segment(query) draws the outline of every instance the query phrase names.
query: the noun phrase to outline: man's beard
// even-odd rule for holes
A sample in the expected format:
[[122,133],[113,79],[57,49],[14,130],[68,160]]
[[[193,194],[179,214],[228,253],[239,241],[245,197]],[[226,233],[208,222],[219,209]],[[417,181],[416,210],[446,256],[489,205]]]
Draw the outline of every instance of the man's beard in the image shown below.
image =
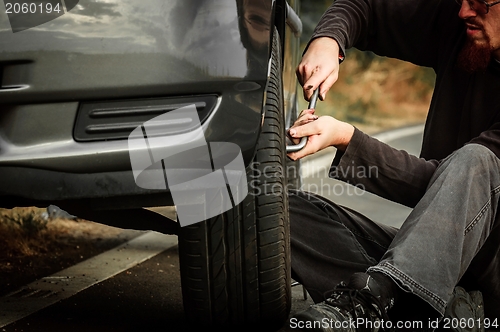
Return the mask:
[[465,44],[461,50],[458,56],[457,63],[458,67],[462,69],[468,73],[483,72],[486,70],[491,60],[492,54],[492,49],[489,42],[485,43],[478,44],[468,38]]

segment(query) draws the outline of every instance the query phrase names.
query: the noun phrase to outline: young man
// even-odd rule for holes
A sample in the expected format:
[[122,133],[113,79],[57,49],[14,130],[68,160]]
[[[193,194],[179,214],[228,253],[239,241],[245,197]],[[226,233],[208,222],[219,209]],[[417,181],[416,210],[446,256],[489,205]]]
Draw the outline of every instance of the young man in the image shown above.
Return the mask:
[[[288,155],[295,160],[330,146],[338,148],[331,169],[331,177],[359,185],[380,196],[414,208],[400,230],[377,224],[354,211],[341,207],[318,196],[299,192],[291,196],[292,266],[294,277],[305,285],[317,304],[292,319],[296,327],[316,327],[320,330],[358,331],[392,327],[399,330],[402,326],[373,324],[385,320],[421,319],[422,327],[412,327],[418,330],[435,328],[433,319],[445,316],[444,324],[455,330],[479,331],[500,328],[500,233],[498,208],[500,195],[500,35],[500,1],[463,0],[336,0],[323,16],[314,33],[297,71],[307,100],[318,87],[322,99],[338,78],[339,62],[348,47],[353,47],[431,67],[438,76],[426,124],[420,159],[394,149],[372,138],[350,125],[330,117],[316,117],[313,110],[304,110],[290,132],[295,139],[310,136],[304,150]],[[359,177],[341,170],[353,167],[378,167],[377,177]],[[480,293],[475,290],[481,291],[484,298],[484,310]],[[343,280],[347,285],[335,286]]]

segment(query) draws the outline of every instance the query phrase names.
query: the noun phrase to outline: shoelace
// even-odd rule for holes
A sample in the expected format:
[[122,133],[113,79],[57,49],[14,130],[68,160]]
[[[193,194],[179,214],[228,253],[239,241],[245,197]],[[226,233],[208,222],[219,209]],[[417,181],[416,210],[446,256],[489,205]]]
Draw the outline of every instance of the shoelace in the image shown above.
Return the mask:
[[[349,288],[343,283],[340,283],[332,292],[325,302],[332,306],[335,306],[348,312],[352,313],[353,318],[356,322],[360,318],[368,318],[366,317],[358,317],[357,306],[359,305],[368,309],[375,313],[378,318],[387,321],[391,320],[390,319],[385,308],[379,299],[368,291],[363,291],[355,289]],[[365,314],[370,315],[370,312]]]

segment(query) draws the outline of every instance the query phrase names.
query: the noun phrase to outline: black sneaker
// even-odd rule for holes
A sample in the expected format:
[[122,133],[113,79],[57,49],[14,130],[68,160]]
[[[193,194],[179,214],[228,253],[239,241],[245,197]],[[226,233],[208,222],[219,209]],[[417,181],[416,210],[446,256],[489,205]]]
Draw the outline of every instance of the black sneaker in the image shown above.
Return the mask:
[[376,331],[385,330],[389,320],[387,312],[393,305],[394,301],[384,297],[384,293],[379,285],[372,277],[365,273],[355,273],[351,278],[347,286],[342,283],[334,290],[332,295],[323,302],[312,305],[310,308],[294,316],[290,321],[291,325],[300,330],[307,331],[340,331],[344,332],[367,331]]
[[444,317],[441,322],[439,331],[460,332],[485,332],[484,323],[484,305],[482,295],[480,291],[472,291],[468,293],[462,287],[455,287],[452,298],[446,308]]

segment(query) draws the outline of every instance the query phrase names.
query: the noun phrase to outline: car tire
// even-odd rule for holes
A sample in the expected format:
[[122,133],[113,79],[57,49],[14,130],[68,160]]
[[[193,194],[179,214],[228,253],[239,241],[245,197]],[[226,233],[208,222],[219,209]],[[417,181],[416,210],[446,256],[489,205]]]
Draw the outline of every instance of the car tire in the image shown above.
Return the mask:
[[247,168],[247,175],[249,194],[239,205],[221,215],[193,225],[181,228],[179,232],[179,251],[183,300],[185,313],[189,322],[202,325],[223,326],[256,327],[267,330],[276,330],[284,324],[288,317],[291,305],[291,266],[289,236],[287,183],[285,167],[286,163],[284,116],[281,56],[279,35],[275,29],[272,46],[272,64],[271,75],[266,91],[266,98],[262,131],[259,137],[253,162]]

